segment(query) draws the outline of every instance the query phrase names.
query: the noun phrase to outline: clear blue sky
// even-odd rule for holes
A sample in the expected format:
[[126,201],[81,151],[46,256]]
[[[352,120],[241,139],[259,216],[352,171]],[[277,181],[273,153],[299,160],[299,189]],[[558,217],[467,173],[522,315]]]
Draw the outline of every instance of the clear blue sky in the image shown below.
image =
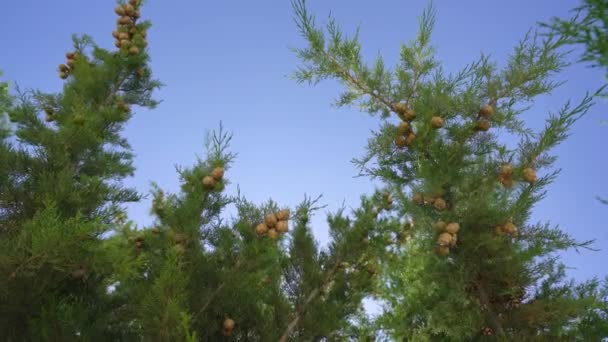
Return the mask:
[[[360,195],[374,188],[367,178],[353,178],[357,171],[349,161],[361,154],[370,130],[380,125],[377,120],[349,108],[336,109],[329,105],[340,90],[335,82],[325,82],[316,87],[297,85],[289,76],[299,63],[289,48],[304,45],[294,25],[289,0],[223,1],[179,1],[151,0],[142,13],[155,24],[149,33],[153,72],[167,85],[156,96],[164,102],[153,112],[138,110],[126,131],[136,154],[137,176],[127,182],[144,192],[149,191],[149,181],[156,181],[168,191],[177,190],[179,182],[173,165],[191,165],[202,152],[205,131],[218,127],[220,121],[235,134],[232,149],[239,154],[236,164],[226,175],[234,182],[227,190],[234,194],[237,183],[246,197],[258,203],[270,198],[293,207],[306,195],[323,194],[329,211],[343,204],[356,206]],[[71,44],[71,33],[90,33],[101,46],[113,47],[111,32],[115,24],[114,1],[38,0],[0,1],[2,49],[0,56],[0,70],[4,70],[6,79],[46,91],[60,91],[62,83],[55,71]],[[560,156],[557,164],[563,171],[557,182],[550,187],[548,197],[535,208],[534,220],[551,220],[579,239],[596,239],[601,252],[567,253],[566,262],[574,268],[570,274],[580,279],[607,274],[608,244],[608,207],[598,203],[593,196],[608,193],[606,174],[608,159],[603,139],[608,133],[608,126],[601,126],[598,121],[608,118],[606,103],[600,103],[574,129],[572,137],[555,151]],[[446,69],[454,71],[477,58],[481,51],[492,54],[501,65],[514,45],[536,21],[565,15],[578,1],[530,0],[493,1],[469,0],[457,1],[437,0],[438,17],[433,42]],[[417,26],[417,17],[426,5],[426,0],[327,1],[309,0],[310,9],[321,21],[331,11],[348,32],[360,23],[365,54],[373,58],[379,51],[390,66],[396,64],[399,43],[413,39]],[[535,109],[525,116],[532,127],[539,127],[548,110],[557,110],[566,98],[580,99],[586,90],[595,90],[603,81],[602,72],[576,64],[559,77],[568,83],[550,96],[538,100]],[[149,199],[129,208],[130,216],[142,226],[152,221],[148,215]],[[328,240],[323,214],[314,219],[316,235],[321,242]]]

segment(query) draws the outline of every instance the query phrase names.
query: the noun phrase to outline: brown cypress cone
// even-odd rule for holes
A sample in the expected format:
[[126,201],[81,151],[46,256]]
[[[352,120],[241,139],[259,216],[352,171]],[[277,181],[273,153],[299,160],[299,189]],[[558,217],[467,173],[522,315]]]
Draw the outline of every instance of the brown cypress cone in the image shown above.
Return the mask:
[[445,256],[449,255],[450,249],[448,246],[436,246],[436,253],[441,256]]
[[408,122],[404,121],[402,121],[398,126],[397,130],[400,135],[406,135],[409,133],[410,129],[410,125]]
[[285,221],[288,220],[289,216],[290,213],[288,209],[283,209],[285,210],[280,210],[280,211],[276,213],[277,220],[281,221]]
[[122,16],[126,15],[126,12],[124,7],[122,6],[117,6],[114,11],[117,15]]
[[279,233],[273,228],[270,228],[267,233],[269,238],[273,240],[275,240],[279,237]]
[[536,183],[537,181],[537,177],[536,172],[534,169],[530,168],[525,168],[523,171],[522,175],[524,180],[529,183],[532,184]]
[[140,50],[137,46],[131,46],[129,49],[129,53],[132,55],[136,55],[139,54]]
[[410,132],[407,137],[406,140],[406,142],[407,146],[411,146],[414,143],[416,136],[413,132]]
[[412,121],[416,118],[416,114],[415,114],[414,110],[411,109],[407,109],[404,115],[406,120],[408,121]]
[[493,107],[487,104],[483,106],[482,106],[479,112],[479,115],[482,117],[490,117],[493,113]]
[[224,168],[222,167],[217,167],[212,170],[211,175],[214,179],[218,181],[222,179],[223,179],[224,173]]
[[446,210],[447,204],[444,199],[440,198],[436,198],[433,204],[436,209],[440,211]]
[[407,147],[407,139],[405,136],[399,135],[395,137],[394,142],[397,148],[403,148]]
[[209,176],[205,176],[202,181],[204,186],[208,189],[211,189],[215,187],[216,181],[213,177]]
[[501,166],[500,174],[503,175],[507,176],[511,176],[513,173],[513,169],[512,165],[508,164],[505,164]]
[[445,229],[446,231],[447,232],[451,234],[457,234],[460,229],[460,227],[459,223],[453,222],[448,224],[447,224]]
[[475,130],[485,132],[489,130],[491,125],[490,126],[490,122],[486,120],[479,120],[481,121],[477,121],[475,125]]
[[257,225],[255,230],[258,235],[263,235],[269,232],[267,231],[269,230],[265,223],[261,223]]
[[281,233],[285,233],[288,232],[289,228],[288,223],[287,221],[278,221],[276,224],[276,228],[277,232]]
[[264,220],[266,224],[269,228],[274,228],[276,225],[278,221],[276,215],[274,214],[270,214],[266,215]]
[[405,114],[408,109],[406,104],[404,103],[397,103],[395,104],[394,104],[392,109],[399,115],[405,115]]
[[438,129],[442,127],[443,127],[444,122],[443,118],[442,118],[438,116],[433,116],[431,120],[431,124],[433,128]]

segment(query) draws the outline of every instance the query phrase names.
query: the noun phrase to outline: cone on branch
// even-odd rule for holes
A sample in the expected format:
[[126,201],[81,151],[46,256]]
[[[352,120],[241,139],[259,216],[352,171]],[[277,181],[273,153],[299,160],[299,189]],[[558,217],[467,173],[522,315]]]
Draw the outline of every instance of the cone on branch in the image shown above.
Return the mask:
[[523,179],[530,184],[535,184],[537,181],[538,180],[537,175],[535,170],[531,168],[524,168],[522,174]]
[[456,234],[459,232],[460,228],[460,227],[459,223],[454,222],[450,222],[452,223],[447,224],[445,228],[446,232],[450,233],[451,234]]
[[222,328],[222,334],[225,336],[231,336],[234,328],[235,326],[235,321],[229,318],[226,318],[223,323]]
[[130,108],[128,104],[126,104],[123,100],[119,100],[116,102],[116,106],[120,111],[125,112],[129,112],[130,110]]
[[438,129],[443,127],[444,122],[443,118],[442,118],[438,116],[433,116],[431,120],[431,124],[433,128]]
[[436,253],[440,256],[448,256],[450,252],[450,248],[447,246],[438,245],[435,249]]
[[135,12],[135,8],[131,4],[128,4],[124,5],[124,10],[126,15],[129,16],[133,16],[134,12]]
[[518,233],[518,228],[511,222],[505,223],[507,224],[497,226],[495,229],[495,234],[501,236],[507,235],[516,236]]
[[284,233],[288,232],[289,228],[288,227],[288,222],[286,221],[278,221],[275,228],[278,233]]
[[269,229],[267,225],[265,223],[261,223],[257,225],[255,229],[256,233],[256,234],[260,235],[264,235],[268,233]]
[[126,13],[125,9],[122,5],[118,5],[120,6],[115,7],[114,11],[118,16],[122,16],[126,15]]
[[503,236],[507,234],[504,229],[504,226],[500,225],[495,227],[495,234],[499,236]]
[[131,46],[129,49],[129,53],[132,55],[138,55],[140,53],[140,49],[136,46]]
[[500,174],[506,176],[511,176],[513,173],[513,166],[509,164],[505,164],[501,166]]
[[488,327],[483,327],[481,330],[482,335],[485,336],[492,336],[494,334],[494,330],[492,328]]
[[396,146],[397,147],[402,149],[408,146],[407,139],[405,136],[399,135],[395,137],[394,142]]
[[266,225],[270,228],[274,228],[276,225],[278,221],[276,215],[274,214],[268,214],[267,216],[266,214],[264,221]]
[[481,132],[485,132],[489,130],[491,126],[490,122],[486,120],[480,120],[475,123],[475,130]]
[[437,243],[441,246],[449,246],[451,243],[452,239],[452,235],[449,233],[441,233],[438,238]]
[[416,117],[416,114],[413,109],[407,109],[404,114],[405,120],[409,122],[413,121]]
[[132,18],[127,16],[124,16],[117,19],[117,24],[122,25],[129,25],[133,24],[133,22]]
[[289,209],[283,209],[285,210],[280,210],[280,211],[276,213],[276,216],[277,220],[281,221],[285,221],[289,219],[290,212]]
[[406,121],[401,121],[397,128],[398,134],[406,136],[404,135],[406,135],[410,132],[411,128],[410,124]]
[[407,146],[411,146],[414,143],[416,136],[413,132],[410,132],[407,137],[406,140],[406,144]]
[[457,243],[458,239],[458,235],[456,234],[451,234],[452,238],[450,245],[450,247],[455,247]]
[[482,106],[479,112],[479,116],[486,118],[490,117],[493,113],[494,111],[492,106],[488,104]]
[[433,228],[438,232],[444,232],[446,228],[447,224],[447,223],[441,220],[434,222],[433,224]]
[[217,167],[212,170],[211,175],[216,181],[219,181],[223,179],[224,175],[224,168],[222,167]]
[[392,110],[400,116],[405,116],[405,114],[408,109],[407,105],[404,103],[399,102],[394,104]]
[[278,239],[279,235],[279,234],[274,228],[270,228],[267,233],[269,238],[272,240],[274,240]]
[[446,201],[444,199],[440,198],[436,198],[433,203],[433,205],[437,210],[442,211],[446,209],[447,205]]
[[202,181],[203,184],[205,188],[209,189],[213,189],[214,188],[216,184],[216,180],[211,176],[205,176]]
[[511,222],[507,222],[503,227],[503,229],[505,233],[513,236],[517,235],[518,231],[518,228]]

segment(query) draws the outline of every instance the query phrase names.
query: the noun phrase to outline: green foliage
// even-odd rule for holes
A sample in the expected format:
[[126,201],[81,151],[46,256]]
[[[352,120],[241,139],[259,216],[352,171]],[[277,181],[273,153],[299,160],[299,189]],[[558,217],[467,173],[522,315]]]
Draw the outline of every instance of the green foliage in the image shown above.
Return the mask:
[[[430,5],[420,18],[419,32],[414,42],[401,46],[399,63],[392,69],[386,68],[380,57],[368,66],[362,58],[358,32],[352,38],[346,37],[331,16],[324,30],[317,27],[313,16],[307,12],[305,0],[293,1],[296,22],[308,45],[295,51],[303,64],[294,74],[297,81],[314,83],[326,79],[336,79],[346,88],[337,103],[341,105],[354,105],[371,115],[381,114],[382,125],[368,142],[366,155],[354,161],[364,175],[381,179],[397,200],[396,209],[385,218],[396,223],[411,220],[403,233],[407,237],[403,246],[388,251],[380,259],[383,272],[379,288],[386,311],[375,324],[394,339],[419,340],[475,340],[483,338],[484,332],[506,340],[547,339],[565,336],[581,339],[584,335],[577,324],[605,303],[605,297],[595,294],[581,295],[563,290],[575,288],[573,284],[561,286],[561,266],[551,255],[555,252],[572,248],[589,248],[591,242],[577,242],[557,228],[528,222],[533,206],[544,197],[547,187],[558,174],[551,170],[534,180],[528,180],[530,173],[550,168],[556,158],[548,152],[567,138],[570,127],[591,107],[593,98],[603,90],[586,96],[578,105],[565,104],[557,113],[549,114],[545,128],[537,133],[526,127],[521,115],[531,110],[535,97],[549,93],[561,84],[552,79],[567,66],[566,55],[560,49],[568,39],[554,35],[542,36],[530,31],[514,49],[501,70],[484,55],[455,74],[445,74],[435,57],[430,38],[435,20],[434,10]],[[439,221],[459,223],[459,233],[443,233],[451,240],[457,234],[457,242],[449,247],[441,247],[440,231],[435,228]],[[400,147],[395,136],[400,134],[392,118],[408,123],[413,141]],[[504,234],[501,226],[512,224],[519,234]],[[444,119],[441,127],[433,127],[434,116]],[[503,164],[513,168],[507,176],[501,174]],[[475,129],[482,122],[488,123],[487,129]],[[519,143],[514,147],[504,142],[513,139]],[[482,113],[484,104],[492,109]]]
[[[8,134],[8,123],[5,115],[10,105],[10,100],[9,87],[7,82],[0,82],[0,139],[4,139]],[[0,71],[0,77],[2,74]]]
[[[548,23],[540,23],[542,27],[548,28],[551,32],[562,36],[567,44],[584,46],[585,50],[581,58],[581,62],[590,62],[592,67],[608,69],[608,1],[604,0],[583,0],[582,4],[572,10],[574,16],[569,19],[554,18]],[[601,203],[608,204],[606,200],[602,198],[597,198]],[[606,93],[601,95],[605,97]]]
[[608,32],[606,28],[608,25],[608,1],[604,0],[583,0],[581,5],[575,8],[571,11],[575,14],[569,19],[554,18],[548,23],[541,23],[542,27],[548,28],[552,31],[563,36],[568,44],[584,45],[585,51],[580,60],[586,62],[591,62],[592,66],[605,68],[608,67]]
[[[130,33],[128,42],[118,41],[119,50],[102,49],[88,36],[73,36],[74,48],[60,74],[66,83],[59,95],[30,90],[10,96],[5,84],[0,82],[0,115],[6,112],[10,121],[0,132],[0,335],[7,341],[37,340],[148,341],[356,341],[388,338],[420,341],[481,339],[480,328],[491,328],[498,338],[517,340],[545,339],[596,340],[608,334],[608,284],[593,280],[579,285],[565,280],[564,267],[552,254],[569,248],[589,248],[591,242],[579,242],[547,223],[528,223],[531,210],[558,172],[550,172],[534,182],[525,183],[527,168],[548,169],[556,158],[547,152],[567,138],[569,129],[592,105],[589,95],[576,106],[567,105],[549,117],[545,129],[537,133],[527,128],[520,115],[528,110],[535,96],[547,93],[559,85],[550,79],[566,65],[558,48],[564,40],[528,34],[516,48],[502,71],[485,56],[452,76],[441,71],[430,40],[435,18],[432,6],[422,15],[417,39],[401,47],[399,65],[389,70],[380,57],[369,67],[363,60],[357,35],[348,39],[332,18],[325,31],[317,28],[303,1],[293,1],[296,21],[309,46],[296,51],[304,65],[295,73],[298,81],[315,83],[328,78],[340,80],[346,89],[337,101],[337,105],[359,105],[367,113],[380,116],[382,124],[368,142],[367,155],[354,161],[364,174],[381,179],[386,185],[361,199],[358,208],[327,214],[330,242],[322,248],[312,234],[311,217],[322,208],[321,197],[305,199],[293,209],[270,200],[258,206],[239,194],[230,197],[224,193],[236,155],[229,150],[232,136],[221,127],[207,136],[206,154],[189,167],[175,167],[181,183],[178,192],[170,193],[151,183],[153,225],[140,228],[125,216],[123,203],[138,201],[141,195],[122,184],[134,172],[131,149],[122,131],[136,106],[152,108],[158,103],[151,95],[162,84],[152,78],[144,33],[152,23],[144,21],[118,27],[116,35]],[[459,223],[458,241],[445,257],[434,253],[438,234],[432,227],[439,220]],[[476,132],[480,105],[492,105],[491,127],[518,139],[519,147],[508,147],[495,132]],[[401,120],[408,120],[417,135],[407,148],[395,148],[395,136],[400,130],[390,121],[395,112]],[[367,316],[362,303],[371,298],[381,300],[387,310],[376,321]],[[501,187],[497,170],[505,163],[513,164],[514,187]],[[518,236],[495,236],[495,227],[511,222],[520,228]],[[141,3],[131,0],[115,9],[133,18]],[[412,193],[424,194],[422,201],[435,201],[432,207],[412,200]],[[443,128],[432,127],[431,120],[438,115],[444,119]],[[417,118],[409,118],[403,106],[413,109]]]

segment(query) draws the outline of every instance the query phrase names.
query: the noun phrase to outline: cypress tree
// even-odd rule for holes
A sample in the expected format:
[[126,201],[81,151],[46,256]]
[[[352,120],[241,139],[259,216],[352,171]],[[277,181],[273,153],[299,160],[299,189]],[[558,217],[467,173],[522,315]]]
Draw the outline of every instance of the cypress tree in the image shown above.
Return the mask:
[[[0,82],[0,114],[8,113],[7,128],[0,127],[0,335],[7,341],[37,340],[270,341],[372,340],[376,336],[412,340],[470,340],[489,335],[504,339],[572,339],[595,340],[608,335],[606,289],[597,279],[580,284],[565,281],[563,265],[550,253],[569,248],[589,248],[591,242],[577,242],[555,227],[527,222],[531,211],[557,173],[539,174],[555,160],[548,151],[567,137],[569,129],[591,105],[592,95],[550,117],[544,131],[534,135],[520,118],[521,105],[559,85],[549,79],[564,67],[565,61],[558,48],[564,41],[531,35],[524,39],[503,71],[483,57],[454,76],[442,74],[428,41],[434,18],[431,9],[423,15],[418,40],[401,49],[401,64],[392,72],[379,60],[371,69],[362,62],[358,40],[346,38],[332,20],[328,27],[330,39],[326,41],[301,0],[293,2],[297,21],[310,46],[298,52],[304,63],[297,75],[302,82],[334,77],[349,87],[340,99],[342,105],[358,103],[370,114],[380,113],[383,124],[369,142],[368,154],[356,162],[363,172],[386,182],[370,196],[362,196],[358,208],[327,214],[331,240],[321,248],[312,233],[311,216],[324,208],[319,197],[307,197],[293,209],[272,200],[255,205],[240,194],[228,195],[225,190],[236,155],[229,150],[232,136],[221,127],[207,137],[206,156],[189,167],[177,167],[181,189],[171,194],[152,183],[154,224],[142,228],[126,216],[124,204],[138,201],[141,195],[121,182],[133,174],[132,151],[121,131],[138,107],[156,107],[153,92],[161,86],[150,70],[146,33],[152,22],[141,19],[141,1],[129,0],[116,6],[115,49],[103,49],[88,36],[73,36],[74,48],[56,70],[64,88],[57,95],[30,90],[9,97],[7,86]],[[385,302],[388,310],[375,322],[367,316],[362,303],[369,296]],[[498,128],[520,139],[519,149],[509,149],[495,132]]]
[[[559,173],[551,168],[555,158],[549,151],[567,138],[569,130],[588,110],[596,93],[585,96],[578,104],[568,102],[556,113],[549,114],[544,128],[538,133],[528,128],[521,115],[533,107],[532,100],[560,86],[552,79],[567,66],[566,54],[559,49],[565,44],[564,37],[542,36],[531,30],[517,45],[502,69],[484,55],[454,74],[447,74],[434,55],[431,38],[435,17],[432,5],[421,15],[417,39],[400,47],[399,63],[390,70],[380,57],[370,66],[363,59],[358,36],[347,37],[331,16],[325,29],[319,28],[307,10],[305,0],[293,1],[296,22],[307,45],[296,51],[302,63],[295,75],[298,81],[312,83],[327,79],[338,80],[345,89],[337,100],[338,106],[358,105],[364,112],[381,117],[382,124],[367,145],[367,153],[355,162],[362,173],[383,181],[396,201],[395,221],[412,220],[401,233],[407,235],[404,245],[381,257],[382,280],[378,285],[386,309],[376,325],[389,337],[398,340],[475,340],[490,336],[502,340],[598,340],[607,335],[607,289],[597,280],[576,284],[565,279],[564,266],[554,253],[569,249],[590,248],[591,241],[578,242],[554,225],[529,221],[533,206],[545,196],[548,187]],[[508,139],[517,141],[517,145],[507,144]]]
[[18,92],[9,111],[11,133],[0,135],[0,244],[0,335],[7,341],[36,340],[109,340],[122,339],[121,321],[117,320],[122,304],[108,295],[108,287],[114,283],[117,274],[127,273],[134,267],[120,250],[109,249],[103,239],[114,227],[123,210],[122,204],[139,200],[139,193],[121,184],[124,178],[133,175],[132,156],[128,142],[120,133],[136,107],[155,107],[152,92],[161,85],[149,74],[146,33],[151,23],[139,19],[138,0],[117,7],[117,11],[130,10],[120,16],[115,33],[118,48],[110,50],[100,47],[87,35],[73,36],[73,48],[66,52],[65,61],[58,61],[57,78],[63,85],[62,92],[55,94],[32,90]]
[[[115,49],[103,49],[88,36],[74,36],[74,50],[66,52],[66,61],[58,66],[58,77],[65,84],[58,95],[32,90],[18,93],[10,106],[4,84],[1,88],[0,109],[8,112],[10,130],[1,131],[0,154],[0,335],[7,341],[36,340],[152,340],[156,341],[279,340],[337,339],[361,335],[361,323],[366,321],[361,301],[370,290],[377,270],[378,255],[386,244],[381,232],[390,225],[376,225],[377,209],[363,196],[363,206],[347,216],[343,210],[328,217],[332,238],[328,248],[320,248],[311,232],[310,217],[320,208],[319,199],[306,198],[298,207],[289,209],[270,200],[258,207],[240,195],[230,197],[224,193],[230,167],[236,155],[229,151],[231,136],[221,128],[208,137],[206,158],[187,168],[177,168],[182,188],[171,195],[152,183],[154,225],[140,228],[125,214],[124,203],[139,201],[141,195],[121,183],[133,174],[132,151],[121,131],[137,107],[155,108],[152,92],[162,85],[152,77],[147,47],[147,31],[152,23],[141,19],[141,2],[136,0],[120,3],[116,8]],[[228,205],[237,208],[235,217],[225,218]]]

